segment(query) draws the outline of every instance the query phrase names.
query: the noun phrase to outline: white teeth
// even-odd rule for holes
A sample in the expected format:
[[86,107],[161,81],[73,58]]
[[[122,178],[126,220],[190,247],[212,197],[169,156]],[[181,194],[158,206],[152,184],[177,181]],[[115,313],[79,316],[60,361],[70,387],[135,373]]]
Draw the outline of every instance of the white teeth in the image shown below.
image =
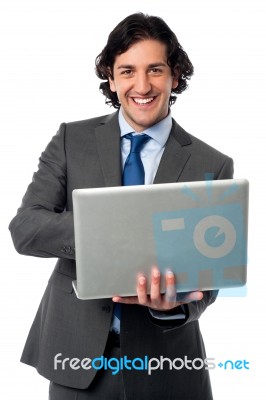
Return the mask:
[[154,97],[150,98],[143,99],[139,98],[133,98],[134,101],[139,104],[145,104],[149,103],[154,100]]

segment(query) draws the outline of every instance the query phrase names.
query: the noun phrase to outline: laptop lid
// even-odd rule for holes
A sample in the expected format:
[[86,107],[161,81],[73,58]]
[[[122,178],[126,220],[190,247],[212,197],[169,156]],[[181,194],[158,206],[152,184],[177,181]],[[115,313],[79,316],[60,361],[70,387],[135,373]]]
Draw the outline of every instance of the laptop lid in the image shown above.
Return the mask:
[[[243,179],[232,179],[228,180],[206,181],[193,182],[85,189],[73,190],[74,219],[77,279],[73,286],[79,299],[109,298],[116,295],[123,296],[136,295],[136,277],[140,272],[146,275],[149,288],[151,267],[157,265],[163,275],[168,268],[172,269],[176,276],[176,288],[177,292],[238,287],[246,284],[247,251],[248,199],[248,181]],[[162,283],[162,293],[164,288]]]

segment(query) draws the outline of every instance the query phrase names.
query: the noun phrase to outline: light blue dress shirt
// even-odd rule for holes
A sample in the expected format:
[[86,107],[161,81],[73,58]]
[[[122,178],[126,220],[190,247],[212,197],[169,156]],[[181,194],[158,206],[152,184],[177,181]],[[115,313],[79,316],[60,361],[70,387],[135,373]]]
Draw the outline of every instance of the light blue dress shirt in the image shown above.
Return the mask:
[[[144,167],[145,175],[145,185],[152,184],[154,180],[164,149],[172,127],[172,120],[170,112],[167,117],[151,127],[144,130],[146,131],[139,134],[146,134],[152,138],[152,140],[150,140],[145,144],[140,153],[140,156]],[[121,133],[121,143],[122,165],[122,171],[123,171],[125,162],[130,151],[131,141],[123,136],[129,133],[133,133],[133,135],[137,135],[132,127],[128,124],[123,115],[122,111],[120,109],[119,114],[119,122]]]

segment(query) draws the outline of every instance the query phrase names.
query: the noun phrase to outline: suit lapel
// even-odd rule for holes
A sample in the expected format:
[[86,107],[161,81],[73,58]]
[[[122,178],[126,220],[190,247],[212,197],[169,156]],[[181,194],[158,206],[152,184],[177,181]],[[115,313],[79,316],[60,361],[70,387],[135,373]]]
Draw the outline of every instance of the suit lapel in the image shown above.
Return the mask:
[[190,152],[184,147],[191,144],[191,140],[187,132],[185,132],[173,119],[173,125],[160,163],[153,183],[169,183],[178,181],[179,178],[190,156]]
[[[118,121],[118,113],[116,112],[105,118],[101,124],[95,130],[96,142],[106,187],[121,186],[121,146],[120,129]],[[190,137],[173,119],[173,125],[160,163],[153,183],[166,183],[177,182],[190,156],[190,152],[184,147],[192,143]]]
[[110,187],[115,186],[121,186],[121,159],[120,130],[117,113],[113,113],[106,118],[95,130],[96,140],[98,152],[99,157],[101,165],[106,186]]

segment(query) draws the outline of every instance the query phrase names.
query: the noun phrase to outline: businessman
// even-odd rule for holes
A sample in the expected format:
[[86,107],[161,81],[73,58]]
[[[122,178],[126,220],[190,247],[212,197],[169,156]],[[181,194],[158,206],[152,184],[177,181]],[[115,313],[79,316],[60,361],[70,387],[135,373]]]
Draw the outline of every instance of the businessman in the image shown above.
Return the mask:
[[[151,287],[147,288],[147,276],[139,275],[136,282],[137,293],[135,297],[115,297],[111,299],[89,300],[78,300],[72,288],[72,281],[76,278],[72,194],[73,189],[82,188],[205,180],[206,173],[212,173],[214,179],[227,179],[233,176],[233,160],[185,131],[171,116],[170,109],[179,94],[187,88],[187,83],[193,73],[193,67],[186,53],[182,48],[175,35],[162,19],[138,13],[129,16],[119,23],[110,34],[106,45],[96,60],[96,74],[102,81],[100,88],[106,99],[117,110],[112,114],[76,122],[61,124],[59,130],[40,157],[39,168],[27,190],[17,214],[9,225],[16,250],[22,254],[40,257],[53,257],[58,259],[49,281],[26,342],[21,361],[35,367],[40,374],[50,380],[49,399],[54,400],[94,399],[161,400],[212,400],[212,394],[207,365],[200,367],[191,361],[198,359],[205,360],[206,356],[198,321],[201,315],[215,300],[217,293],[213,291],[187,293],[179,303],[172,289],[175,282],[175,275],[170,271],[162,277],[157,266],[151,266]],[[144,359],[165,360],[160,365],[156,364],[149,374],[146,369],[129,368],[124,363],[114,375],[110,368],[93,368],[91,361],[102,356],[108,359]],[[160,283],[165,279],[166,289],[165,295],[160,293]],[[183,365],[185,360],[191,360],[189,365]],[[171,368],[171,359],[176,361]]]

